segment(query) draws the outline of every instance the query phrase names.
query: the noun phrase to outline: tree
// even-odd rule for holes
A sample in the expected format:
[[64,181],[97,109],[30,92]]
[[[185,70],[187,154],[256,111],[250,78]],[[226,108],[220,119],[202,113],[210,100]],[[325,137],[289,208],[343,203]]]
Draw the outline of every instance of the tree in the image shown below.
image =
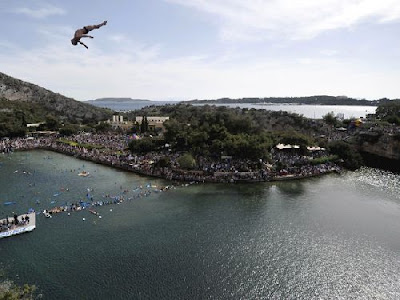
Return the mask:
[[168,143],[175,143],[176,141],[176,137],[181,130],[181,124],[175,119],[168,119],[164,124],[166,131],[164,135],[165,138]]
[[73,124],[67,124],[59,129],[59,132],[61,135],[68,136],[72,135],[78,132],[80,128],[79,125]]
[[400,102],[396,101],[390,101],[390,102],[379,105],[376,110],[376,116],[381,119],[383,120],[387,120],[390,116],[395,116],[400,117]]
[[25,118],[25,114],[24,111],[20,110],[15,112],[16,117],[20,119],[22,127],[26,127],[27,123]]
[[135,134],[139,132],[140,128],[140,125],[135,122],[130,130],[130,133],[135,133]]
[[26,127],[22,127],[20,124],[10,123],[0,123],[0,137],[17,137],[24,136],[26,133]]
[[135,140],[131,141],[129,144],[129,148],[132,153],[145,153],[149,152],[154,151],[156,147],[155,144],[151,138],[141,138],[143,139]]
[[324,122],[328,125],[332,126],[332,127],[336,126],[336,125],[338,121],[336,117],[335,117],[333,112],[330,112],[328,113],[324,116],[323,117]]
[[296,132],[286,132],[279,138],[279,142],[285,144],[298,145],[303,152],[305,152],[307,148],[307,146],[310,146],[313,142],[313,141],[310,137],[300,133]]
[[400,117],[395,115],[391,115],[387,117],[386,120],[388,122],[392,124],[394,124],[399,125],[400,123]]
[[140,126],[141,133],[144,133],[148,131],[149,130],[147,117],[144,115],[142,118],[141,128]]
[[106,132],[111,130],[111,125],[107,123],[103,122],[102,122],[95,126],[96,133],[97,132]]
[[177,160],[177,161],[181,168],[190,170],[195,168],[196,167],[196,163],[194,158],[193,157],[190,153],[185,153],[184,155],[180,156]]
[[347,169],[353,170],[357,169],[362,166],[363,162],[363,160],[360,154],[354,147],[347,143],[343,141],[335,141],[328,144],[328,148],[331,153],[335,155],[337,155],[342,159],[344,160],[344,164]]
[[35,285],[31,285],[25,284],[22,286],[17,285],[13,282],[8,280],[0,282],[0,299],[3,300],[16,300],[20,299],[31,300],[36,299],[35,296],[36,289],[37,289]]
[[171,159],[167,156],[163,156],[165,157],[162,157],[158,160],[156,164],[155,164],[156,166],[161,168],[168,167],[171,165]]
[[51,115],[47,115],[46,118],[45,123],[46,121],[46,127],[48,130],[52,130],[54,131],[58,130],[59,124],[58,119],[55,117]]
[[194,153],[200,154],[204,153],[207,147],[207,143],[209,139],[207,132],[200,131],[195,131],[188,136],[188,144],[192,146],[191,147]]

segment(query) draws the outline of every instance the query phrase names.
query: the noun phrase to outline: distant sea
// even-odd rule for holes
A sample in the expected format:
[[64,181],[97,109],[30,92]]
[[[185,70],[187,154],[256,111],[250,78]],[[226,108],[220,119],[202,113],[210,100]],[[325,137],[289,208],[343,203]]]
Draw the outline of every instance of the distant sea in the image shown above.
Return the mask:
[[320,119],[328,113],[333,112],[335,116],[338,114],[343,114],[343,117],[347,119],[354,118],[365,118],[367,114],[375,114],[377,106],[369,106],[347,105],[317,105],[295,104],[263,104],[259,103],[255,104],[243,103],[237,103],[233,104],[215,104],[221,106],[246,108],[251,109],[262,109],[276,111],[286,111],[298,114],[308,118],[315,119]]
[[[243,103],[217,104],[210,102],[209,105],[224,106],[235,108],[236,107],[252,109],[262,109],[276,111],[286,111],[299,114],[305,117],[315,119],[319,119],[332,111],[336,117],[337,114],[343,114],[344,118],[355,118],[366,117],[367,114],[374,114],[376,110],[377,106],[337,105],[317,105],[283,104],[263,104],[259,103],[255,104]],[[159,106],[167,104],[176,104],[180,101],[103,101],[87,101],[87,103],[97,106],[111,109],[117,111],[129,111],[138,110],[144,107],[154,105]],[[204,104],[194,104],[197,105],[206,105]]]
[[151,105],[159,106],[169,104],[176,104],[180,102],[178,101],[111,101],[94,101],[90,100],[85,102],[99,107],[108,108],[118,112],[129,111],[138,110],[143,108],[147,106],[153,106]]

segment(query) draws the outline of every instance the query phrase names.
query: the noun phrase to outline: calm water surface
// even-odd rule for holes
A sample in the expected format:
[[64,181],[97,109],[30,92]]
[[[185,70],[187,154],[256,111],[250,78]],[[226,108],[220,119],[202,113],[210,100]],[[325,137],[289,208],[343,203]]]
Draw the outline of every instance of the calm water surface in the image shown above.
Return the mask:
[[[400,299],[400,181],[398,175],[371,169],[363,169],[356,172],[299,181],[241,185],[215,184],[180,186],[168,191],[96,209],[102,215],[101,219],[86,211],[55,215],[52,219],[46,219],[41,213],[37,217],[37,229],[31,233],[0,240],[1,265],[9,278],[19,283],[36,284],[47,299]],[[89,187],[95,199],[102,200],[104,195],[121,195],[126,188],[125,198],[133,198],[138,192],[137,187],[149,185],[158,186],[171,184],[171,182],[143,177],[46,151],[32,151],[0,156],[0,215],[22,212],[33,206],[37,211],[85,198]],[[76,175],[83,170],[90,171],[90,177],[83,178]],[[9,201],[15,201],[16,205],[3,205]]]
[[[246,103],[239,103],[231,104],[227,104],[211,104],[218,106],[225,106],[234,108],[237,107],[252,109],[262,109],[276,111],[286,111],[299,114],[312,119],[320,119],[327,114],[333,112],[335,116],[339,113],[343,114],[345,119],[365,117],[368,114],[375,114],[377,106],[366,106],[344,105],[308,105],[286,104],[264,104],[260,103],[256,104]],[[105,101],[101,102],[91,102],[91,104],[112,109],[118,111],[124,111],[137,110],[150,105],[157,105],[175,104],[180,103],[175,101],[155,101],[147,102],[149,101],[140,102],[142,101],[132,102],[133,101],[126,102]],[[205,104],[194,104],[200,106]]]
[[170,104],[172,104],[171,105],[179,103],[178,101],[89,101],[86,103],[100,107],[107,108],[109,108],[116,111],[125,111],[138,110],[143,108],[147,106],[153,106],[151,105],[158,106]]
[[252,109],[262,109],[276,111],[285,111],[302,115],[307,118],[316,119],[320,119],[327,114],[333,112],[335,116],[340,113],[343,114],[345,119],[358,118],[365,118],[369,114],[375,114],[377,106],[367,106],[345,105],[308,105],[304,104],[300,105],[296,104],[263,104],[261,103],[257,104],[241,103],[236,104],[216,104],[219,106],[238,107]]

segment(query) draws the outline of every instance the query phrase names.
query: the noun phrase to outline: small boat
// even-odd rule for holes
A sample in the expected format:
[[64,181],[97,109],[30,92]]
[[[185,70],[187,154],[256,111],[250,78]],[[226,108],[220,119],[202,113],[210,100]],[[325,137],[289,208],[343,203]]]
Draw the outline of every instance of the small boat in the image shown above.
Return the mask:
[[97,216],[99,216],[99,213],[91,209],[89,209],[89,212]]
[[11,236],[27,232],[33,231],[36,227],[36,216],[34,211],[25,214],[19,215],[14,215],[14,217],[8,217],[4,219],[0,220],[0,238],[8,237]]
[[49,212],[48,210],[44,210],[43,213],[44,214],[46,218],[52,218],[52,216]]
[[90,173],[86,171],[81,171],[83,172],[78,173],[78,176],[86,177],[89,176]]

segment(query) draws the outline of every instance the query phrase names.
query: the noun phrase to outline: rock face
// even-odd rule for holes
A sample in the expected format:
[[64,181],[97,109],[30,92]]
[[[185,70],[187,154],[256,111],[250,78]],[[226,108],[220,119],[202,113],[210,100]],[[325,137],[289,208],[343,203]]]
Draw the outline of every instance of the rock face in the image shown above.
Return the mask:
[[0,98],[6,99],[12,101],[19,101],[32,102],[40,105],[53,114],[62,119],[73,121],[95,121],[104,120],[110,117],[113,114],[111,110],[101,108],[66,97],[57,93],[54,93],[44,88],[38,86],[12,77],[0,72]]
[[393,160],[400,160],[400,135],[396,134],[384,133],[369,132],[367,133],[360,133],[358,138],[359,150],[366,153],[375,155],[375,156]]

